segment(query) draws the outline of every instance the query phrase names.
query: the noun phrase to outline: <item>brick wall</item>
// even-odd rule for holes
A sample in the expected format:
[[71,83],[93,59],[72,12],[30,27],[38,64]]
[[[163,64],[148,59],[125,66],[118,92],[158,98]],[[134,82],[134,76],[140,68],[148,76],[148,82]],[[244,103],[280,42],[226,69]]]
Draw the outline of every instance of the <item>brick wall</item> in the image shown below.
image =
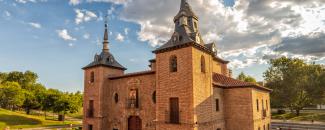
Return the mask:
[[[194,121],[193,116],[193,87],[192,56],[192,47],[182,48],[177,50],[156,54],[156,68],[157,100],[156,111],[157,123],[157,127],[156,125],[157,130],[189,130],[194,128],[192,126]],[[169,113],[169,98],[175,97],[179,97],[180,120],[180,124],[172,124],[168,123],[169,121],[168,117]],[[177,56],[177,60],[178,72],[170,72],[169,64],[170,58],[173,55]]]
[[[105,103],[103,99],[104,92],[103,90],[105,86],[108,75],[122,75],[124,72],[122,70],[107,68],[109,67],[93,67],[95,68],[90,68],[85,70],[84,73],[84,100],[83,104],[84,104],[83,110],[84,108],[83,128],[87,129],[89,124],[93,125],[93,129],[97,130],[102,129],[103,119],[104,116],[105,118],[105,114],[103,111],[104,108],[103,107]],[[89,100],[93,100],[94,102],[94,117],[91,118],[87,117],[87,112],[89,104]],[[94,72],[94,81],[92,84],[90,81],[91,72]]]

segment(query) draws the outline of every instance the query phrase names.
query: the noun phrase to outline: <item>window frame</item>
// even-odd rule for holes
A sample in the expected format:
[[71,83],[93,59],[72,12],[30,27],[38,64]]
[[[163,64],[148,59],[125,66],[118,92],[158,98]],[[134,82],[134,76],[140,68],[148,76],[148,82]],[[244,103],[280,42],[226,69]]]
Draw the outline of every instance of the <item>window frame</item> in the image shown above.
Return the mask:
[[201,71],[202,73],[206,73],[206,68],[205,57],[203,55],[201,56],[200,65]]
[[91,71],[90,76],[90,83],[94,83],[95,81],[95,72],[93,71]]
[[172,55],[170,58],[170,64],[169,62],[170,66],[169,64],[170,68],[170,72],[177,72],[178,70],[177,57],[178,56]]

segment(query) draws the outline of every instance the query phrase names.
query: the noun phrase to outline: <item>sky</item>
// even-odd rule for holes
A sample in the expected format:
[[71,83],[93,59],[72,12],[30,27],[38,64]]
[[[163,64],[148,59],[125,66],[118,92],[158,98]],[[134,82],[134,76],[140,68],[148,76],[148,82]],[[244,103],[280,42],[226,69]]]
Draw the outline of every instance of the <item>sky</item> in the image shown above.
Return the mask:
[[[82,68],[93,60],[93,56],[101,51],[105,19],[108,15],[110,51],[122,65],[128,68],[127,72],[132,72],[148,70],[148,60],[155,57],[151,51],[165,43],[173,33],[173,17],[178,13],[180,1],[174,0],[0,0],[0,72],[21,71],[32,70],[40,76],[39,81],[47,87],[73,92],[83,90],[83,72]],[[220,57],[230,61],[229,66],[233,71],[234,77],[243,72],[254,77],[259,81],[263,81],[263,73],[268,67],[267,60],[283,56],[303,59],[309,62],[314,62],[325,65],[325,0],[319,0],[308,1],[304,0],[188,0],[194,11],[199,17],[199,27],[205,43],[215,42],[217,46]]]

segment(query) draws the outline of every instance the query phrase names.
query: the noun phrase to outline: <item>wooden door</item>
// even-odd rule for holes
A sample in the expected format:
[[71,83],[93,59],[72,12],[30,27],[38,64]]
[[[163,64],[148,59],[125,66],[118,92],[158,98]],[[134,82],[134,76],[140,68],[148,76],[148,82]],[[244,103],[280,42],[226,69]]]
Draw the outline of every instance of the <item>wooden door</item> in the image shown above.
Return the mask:
[[141,130],[142,128],[142,124],[141,119],[137,116],[131,116],[130,118],[129,116],[128,123],[128,130]]
[[178,98],[170,98],[170,123],[179,123],[179,102]]

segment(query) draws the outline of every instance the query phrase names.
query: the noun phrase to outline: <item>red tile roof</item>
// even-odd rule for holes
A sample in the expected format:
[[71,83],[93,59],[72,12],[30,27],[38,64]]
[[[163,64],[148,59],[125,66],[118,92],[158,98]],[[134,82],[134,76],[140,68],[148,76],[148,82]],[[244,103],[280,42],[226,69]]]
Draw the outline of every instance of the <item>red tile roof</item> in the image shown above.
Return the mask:
[[240,88],[251,87],[264,90],[268,91],[272,91],[271,89],[264,87],[254,83],[246,82],[245,82],[231,78],[221,74],[215,73],[213,75],[213,81],[214,85],[219,86],[217,87],[228,88]]
[[129,77],[138,76],[151,74],[155,74],[155,71],[150,70],[148,71],[143,71],[139,72],[129,73],[123,75],[115,76],[107,77],[112,80],[114,79],[117,79]]

